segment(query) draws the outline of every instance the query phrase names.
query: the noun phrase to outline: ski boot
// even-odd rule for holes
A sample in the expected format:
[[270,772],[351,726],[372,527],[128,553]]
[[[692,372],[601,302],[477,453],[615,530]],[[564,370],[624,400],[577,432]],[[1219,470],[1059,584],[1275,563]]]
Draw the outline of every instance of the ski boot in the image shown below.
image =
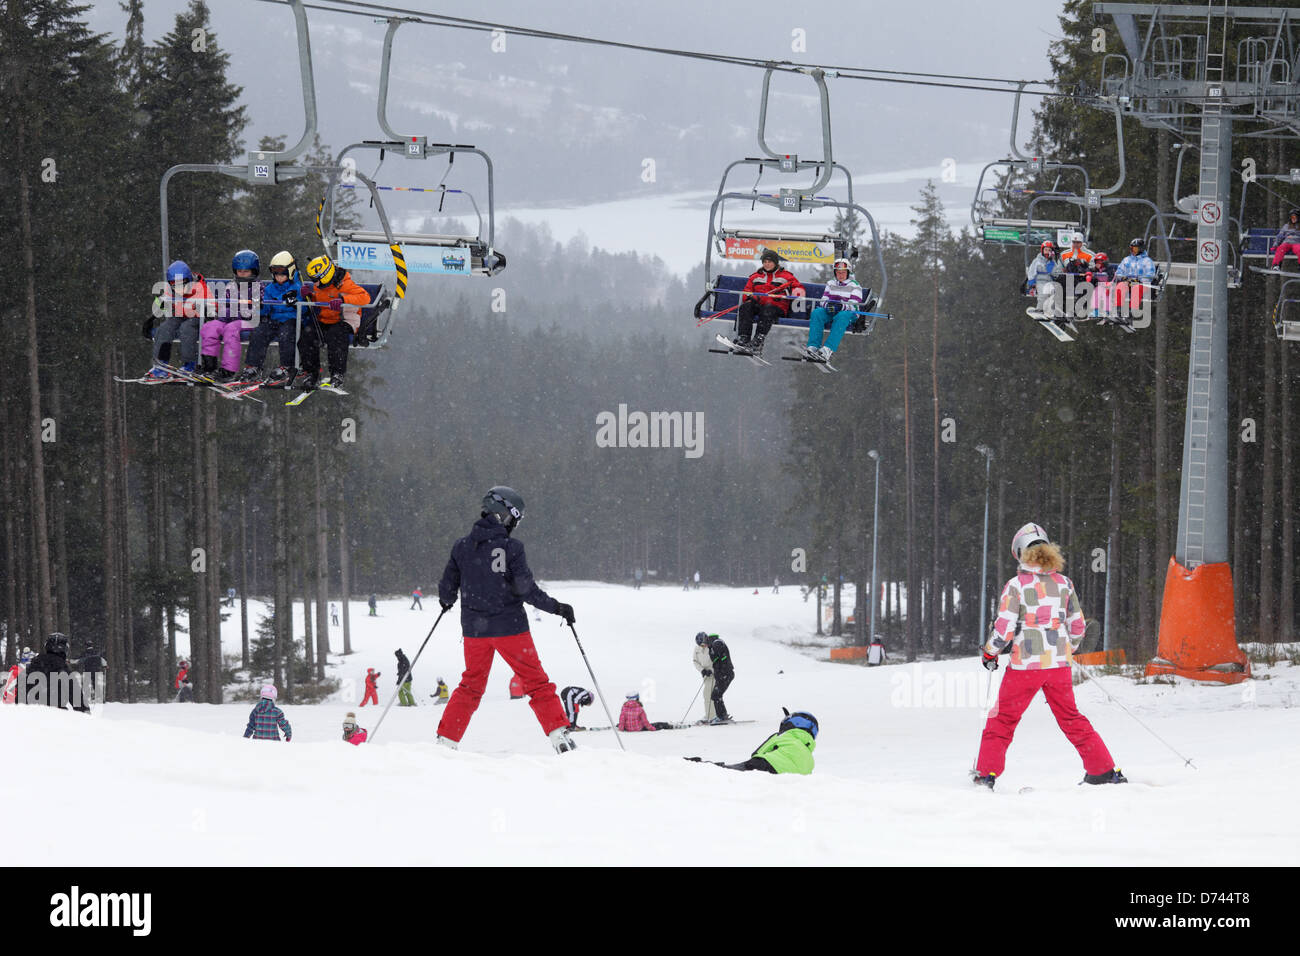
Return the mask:
[[333,388],[340,390],[344,389],[344,373],[332,373],[327,383],[321,383],[330,385]]
[[741,334],[733,340],[734,345],[743,350],[749,350],[752,348],[751,343],[750,336],[743,334]]
[[215,374],[218,369],[218,357],[215,355],[203,355],[201,358],[201,373],[209,377]]
[[551,732],[548,736],[557,754],[560,754],[572,751],[576,749],[576,743],[569,737],[567,728],[561,727]]
[[985,787],[990,790],[994,789],[996,778],[996,774],[976,774],[972,775],[972,782],[977,786]]
[[834,352],[827,346],[823,345],[819,349],[815,350],[817,355],[823,363],[828,363]]
[[237,373],[222,368],[218,368],[210,377],[217,385],[226,385],[235,381],[237,377]]
[[171,373],[166,369],[156,366],[143,376],[150,382],[165,382],[172,378]]
[[238,377],[240,382],[247,384],[259,383],[263,378],[262,369],[251,366],[242,367]]
[[318,373],[314,371],[299,370],[293,378],[291,387],[295,389],[310,390],[315,389],[318,384]]
[[1118,768],[1116,768],[1101,774],[1086,774],[1080,785],[1085,783],[1094,785],[1109,784],[1123,784],[1129,782]]
[[753,338],[749,345],[750,350],[756,355],[760,355],[762,351],[763,346],[766,336],[763,334],[756,334]]
[[190,375],[194,375],[197,373],[196,368],[196,363],[192,361],[183,364],[180,368],[180,372]]
[[265,386],[271,388],[284,388],[289,386],[295,377],[295,370],[289,367],[284,366],[280,366],[267,376]]
[[437,736],[436,741],[437,743],[454,751],[459,749],[459,745],[457,741],[441,736]]

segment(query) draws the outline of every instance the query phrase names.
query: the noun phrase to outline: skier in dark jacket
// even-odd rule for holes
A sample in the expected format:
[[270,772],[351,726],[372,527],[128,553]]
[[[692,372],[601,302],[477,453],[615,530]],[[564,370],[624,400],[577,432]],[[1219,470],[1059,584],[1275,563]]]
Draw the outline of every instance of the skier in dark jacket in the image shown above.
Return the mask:
[[528,625],[524,602],[559,616],[571,625],[575,621],[574,608],[551,597],[538,587],[526,559],[523,543],[509,536],[524,515],[524,499],[511,488],[496,485],[484,496],[480,515],[469,535],[455,542],[439,586],[440,605],[445,613],[460,596],[466,669],[445,710],[438,729],[438,742],[457,747],[482,697],[494,656],[499,653],[522,680],[534,713],[556,751],[562,753],[575,748],[567,732],[569,722],[555,688],[540,664]]
[[68,638],[60,633],[52,633],[46,642],[43,653],[32,659],[26,666],[24,704],[53,706],[61,709],[69,707],[79,711],[88,710],[84,702],[80,680],[73,675],[67,660]]
[[397,660],[397,684],[399,688],[399,706],[416,706],[412,691],[412,679],[410,674],[411,664],[399,647],[395,653]]
[[568,721],[568,729],[573,730],[578,729],[577,720],[581,707],[590,706],[595,702],[590,690],[576,686],[567,686],[559,693]]
[[704,646],[708,649],[711,667],[702,671],[702,676],[706,678],[712,676],[715,681],[711,697],[717,715],[708,722],[715,724],[728,722],[731,720],[723,701],[723,696],[735,676],[734,668],[727,645],[716,635],[708,635]]
[[87,645],[85,652],[79,663],[83,676],[83,685],[86,703],[91,704],[99,693],[100,675],[106,667],[106,660],[99,652],[95,645],[92,643]]

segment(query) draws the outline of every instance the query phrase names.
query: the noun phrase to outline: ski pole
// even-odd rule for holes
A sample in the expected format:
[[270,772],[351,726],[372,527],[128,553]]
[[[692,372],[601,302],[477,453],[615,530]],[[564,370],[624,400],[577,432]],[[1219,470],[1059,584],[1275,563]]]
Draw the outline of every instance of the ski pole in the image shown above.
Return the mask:
[[687,710],[682,719],[679,723],[684,724],[688,715],[693,706],[695,701],[700,695],[705,682],[707,681],[707,678],[702,678],[700,686],[697,690],[695,695],[690,703]]
[[406,681],[399,681],[397,689],[385,707],[373,730],[369,732],[367,740],[372,741],[377,734],[378,730],[397,697],[399,696],[402,685],[410,680],[414,667],[437,626],[445,614],[447,609],[443,609],[434,623],[416,655],[410,664],[404,676]]
[[1186,758],[1171,745],[1140,720],[1119,701],[1108,692],[1098,679],[1093,677],[1082,664],[1078,664],[1079,668],[1086,678],[1090,680],[1099,687],[1110,702],[1116,704],[1153,736],[1184,761],[1184,765],[1197,769],[1190,758]]
[[[987,678],[985,695],[983,695],[981,713],[985,720],[987,719],[993,674],[993,670],[987,670],[988,677]],[[972,762],[971,772],[973,775],[977,773],[978,753]]]
[[593,671],[572,623],[568,624],[573,634],[579,650],[590,675],[605,712],[609,720],[615,737],[619,744],[621,751],[626,749],[622,743],[617,724],[613,719]]

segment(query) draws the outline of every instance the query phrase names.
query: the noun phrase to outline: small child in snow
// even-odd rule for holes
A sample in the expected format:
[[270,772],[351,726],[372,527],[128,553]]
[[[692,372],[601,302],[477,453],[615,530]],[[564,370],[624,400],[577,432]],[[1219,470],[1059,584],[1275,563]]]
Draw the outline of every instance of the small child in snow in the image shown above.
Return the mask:
[[618,730],[627,732],[644,731],[653,731],[663,728],[649,721],[643,706],[639,699],[639,694],[628,694],[621,711],[618,726]]
[[367,668],[367,673],[365,679],[365,692],[360,706],[365,706],[368,702],[378,706],[379,702],[377,687],[377,681],[381,674],[372,668]]
[[436,691],[434,696],[436,696],[435,705],[444,705],[448,702],[450,695],[449,688],[442,677],[438,677]]
[[342,726],[343,740],[354,745],[359,745],[367,740],[367,730],[358,726],[355,712],[347,712]]
[[290,742],[292,735],[292,729],[283,712],[274,702],[277,696],[277,691],[274,685],[269,684],[262,687],[260,699],[251,712],[244,737],[262,740],[280,740],[279,730],[283,728],[285,742]]
[[[785,716],[777,731],[761,744],[746,761],[734,765],[716,761],[716,765],[735,770],[758,770],[776,774],[783,773],[811,774],[814,767],[813,753],[819,724],[811,713],[799,711],[792,714],[783,708]],[[698,756],[685,759],[695,762],[702,762]]]

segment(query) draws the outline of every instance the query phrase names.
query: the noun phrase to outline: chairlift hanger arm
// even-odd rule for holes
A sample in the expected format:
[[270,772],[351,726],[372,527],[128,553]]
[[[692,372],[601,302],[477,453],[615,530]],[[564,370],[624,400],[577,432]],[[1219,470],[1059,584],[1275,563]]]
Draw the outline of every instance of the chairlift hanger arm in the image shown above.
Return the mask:
[[277,164],[291,161],[310,148],[317,132],[317,112],[308,24],[303,0],[287,0],[294,12],[301,81],[304,100],[305,126],[301,139],[294,146],[285,151],[272,154]]
[[[825,165],[816,181],[806,189],[806,193],[813,194],[824,188],[832,175],[833,159],[829,94],[825,81],[826,72],[818,68],[803,68],[798,70],[813,79],[818,88],[822,133],[822,160]],[[779,161],[785,154],[777,153],[768,146],[765,138],[771,77],[778,67],[777,63],[770,63],[765,70],[763,80],[757,138],[760,149],[767,157]]]

